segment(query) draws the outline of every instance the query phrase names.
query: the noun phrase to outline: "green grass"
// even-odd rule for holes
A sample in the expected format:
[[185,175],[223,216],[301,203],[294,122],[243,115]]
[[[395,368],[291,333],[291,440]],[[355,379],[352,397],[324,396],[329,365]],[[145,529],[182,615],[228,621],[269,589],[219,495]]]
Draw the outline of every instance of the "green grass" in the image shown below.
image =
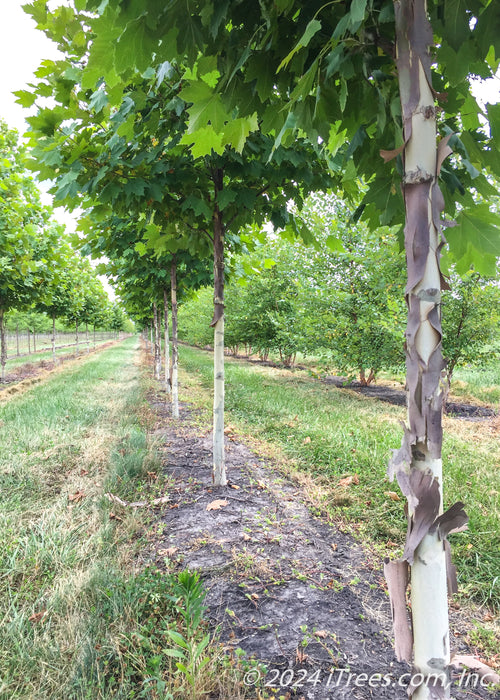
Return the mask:
[[471,400],[478,399],[486,403],[496,405],[500,404],[500,362],[498,365],[481,368],[474,367],[457,369],[453,375],[452,384],[452,393],[456,396]]
[[[125,499],[154,497],[165,485],[160,462],[147,435],[148,413],[144,398],[145,385],[134,363],[136,340],[132,338],[47,377],[42,383],[0,404],[0,620],[0,699],[79,700],[146,698],[195,698],[222,686],[221,697],[241,697],[234,670],[240,666],[223,654],[216,643],[206,649],[207,631],[203,618],[203,593],[195,574],[162,573],[153,566],[144,570],[134,565],[134,556],[140,549],[151,517],[147,509],[127,510],[103,498],[107,490]],[[182,662],[186,670],[181,672],[176,664]]]
[[[404,409],[321,384],[302,372],[289,372],[229,359],[226,364],[226,402],[227,420],[254,437],[277,446],[302,471],[317,477],[326,490],[323,507],[391,554],[396,551],[385,546],[388,541],[402,544],[406,530],[406,521],[403,511],[403,499],[395,501],[386,493],[399,491],[397,485],[387,482],[386,468],[391,449],[399,447],[402,433],[400,423],[406,417]],[[465,502],[470,518],[470,531],[452,537],[462,593],[497,608],[500,603],[500,545],[498,537],[500,483],[498,469],[498,436],[485,425],[445,419],[445,437],[443,451],[446,507],[459,499]],[[192,376],[196,376],[207,391],[212,385],[213,359],[211,354],[182,346],[180,364]],[[337,485],[341,478],[356,475],[360,482],[344,487]],[[201,400],[209,411],[210,401],[208,390]],[[185,395],[188,400],[196,394],[194,389]]]
[[[29,355],[20,356],[18,357],[14,355],[7,360],[6,365],[6,373],[12,371],[16,368],[28,364],[36,364],[42,361],[52,361],[52,350],[46,350],[42,351],[38,351]],[[72,354],[76,353],[76,346],[65,347],[56,348],[56,357]],[[79,355],[82,356],[87,354],[86,344],[80,343]],[[97,349],[101,345],[111,341],[107,340],[97,341],[96,345]],[[93,343],[89,345],[91,352],[93,348]]]

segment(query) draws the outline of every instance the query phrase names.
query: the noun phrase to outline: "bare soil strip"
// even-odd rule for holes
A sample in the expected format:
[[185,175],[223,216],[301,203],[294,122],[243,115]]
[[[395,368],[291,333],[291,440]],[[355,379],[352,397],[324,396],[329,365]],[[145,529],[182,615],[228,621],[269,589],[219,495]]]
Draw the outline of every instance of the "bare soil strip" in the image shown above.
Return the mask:
[[[219,627],[227,648],[240,647],[267,665],[264,683],[280,689],[279,696],[307,700],[389,698],[405,698],[409,667],[396,661],[393,651],[389,603],[380,559],[362,548],[361,544],[334,524],[312,515],[301,487],[282,476],[277,469],[251,451],[233,434],[225,437],[229,486],[220,490],[211,486],[211,434],[201,433],[196,424],[196,412],[184,403],[179,422],[170,419],[170,410],[159,395],[150,399],[157,418],[155,437],[163,454],[164,470],[171,481],[170,502],[162,509],[149,550],[143,553],[143,560],[201,571],[207,591],[208,616],[214,627]],[[491,697],[485,689],[456,686],[461,672],[454,673],[452,697]],[[463,611],[455,612],[454,638],[457,653],[471,653],[463,641]],[[242,681],[253,684],[254,675]]]

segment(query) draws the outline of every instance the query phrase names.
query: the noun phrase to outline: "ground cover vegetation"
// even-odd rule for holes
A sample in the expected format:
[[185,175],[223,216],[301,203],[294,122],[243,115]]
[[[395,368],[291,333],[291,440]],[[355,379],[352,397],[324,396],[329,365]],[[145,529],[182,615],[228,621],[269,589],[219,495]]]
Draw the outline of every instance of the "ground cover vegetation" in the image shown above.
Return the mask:
[[[498,67],[497,8],[485,0],[446,4],[413,0],[353,0],[350,4],[289,1],[275,3],[199,2],[188,11],[178,2],[159,9],[154,0],[139,5],[81,0],[50,12],[43,0],[35,0],[30,10],[40,28],[59,44],[65,59],[42,64],[31,90],[18,93],[21,104],[39,107],[30,121],[33,165],[43,178],[56,179],[55,194],[60,202],[90,208],[85,226],[88,238],[114,242],[113,228],[99,226],[115,212],[139,222],[136,249],[140,254],[187,251],[201,259],[213,253],[214,299],[214,484],[224,486],[224,253],[254,244],[255,228],[242,228],[270,220],[275,227],[310,238],[309,226],[300,224],[287,202],[294,200],[299,210],[307,194],[334,184],[358,205],[353,219],[364,217],[372,229],[381,225],[404,226],[406,262],[408,420],[399,450],[395,451],[388,470],[408,500],[408,535],[402,557],[386,565],[386,573],[395,615],[397,659],[412,660],[422,681],[409,692],[418,700],[433,696],[424,679],[439,669],[445,679],[449,670],[447,584],[454,586],[453,568],[446,567],[449,531],[464,527],[467,517],[460,501],[443,513],[442,472],[442,408],[444,400],[441,310],[441,291],[448,287],[439,264],[444,243],[442,213],[446,210],[451,259],[460,274],[472,267],[482,276],[495,276],[499,234],[495,212],[499,113],[497,104],[481,109],[471,93],[470,79],[494,76]],[[405,592],[411,570],[411,626],[407,614]],[[482,127],[480,117],[489,121],[490,131]]]
[[148,434],[152,427],[145,398],[146,384],[141,380],[137,360],[137,339],[131,338],[62,370],[29,391],[0,403],[1,480],[0,533],[1,588],[0,696],[7,698],[159,698],[197,698],[210,689],[221,688],[221,697],[242,698],[232,663],[220,653],[203,621],[203,592],[196,573],[162,573],[154,566],[138,567],[134,562],[146,534],[150,516],[149,508],[114,514],[117,506],[103,496],[107,491],[123,499],[151,499],[166,487],[157,451]]
[[[380,553],[402,546],[405,533],[405,521],[401,514],[399,497],[384,475],[387,456],[397,440],[398,427],[404,416],[404,409],[320,383],[305,370],[289,370],[230,359],[227,363],[227,406],[229,423],[243,433],[276,446],[292,461],[297,469],[316,477],[325,491],[317,506],[374,544]],[[452,540],[459,573],[461,599],[464,604],[469,599],[498,608],[500,591],[496,574],[498,567],[498,486],[495,465],[497,459],[498,419],[475,424],[447,417],[444,450],[449,467],[446,477],[449,492],[468,499],[470,522],[468,532]],[[190,376],[182,375],[190,390],[198,383],[204,388],[198,397],[201,406],[207,407],[206,387],[210,386],[212,369],[210,353],[181,345],[181,366]]]

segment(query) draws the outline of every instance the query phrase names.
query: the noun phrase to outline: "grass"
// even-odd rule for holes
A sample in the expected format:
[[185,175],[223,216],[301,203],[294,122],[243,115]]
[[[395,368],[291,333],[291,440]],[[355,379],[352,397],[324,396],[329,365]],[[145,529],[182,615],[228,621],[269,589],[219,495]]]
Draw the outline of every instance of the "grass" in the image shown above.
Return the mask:
[[79,700],[146,698],[167,700],[196,698],[218,689],[222,697],[243,697],[238,684],[240,661],[227,656],[210,636],[203,618],[203,594],[196,573],[160,571],[154,566],[140,567],[134,563],[151,516],[147,509],[127,510],[103,498],[107,490],[125,499],[141,494],[141,498],[155,497],[165,486],[160,463],[147,433],[150,418],[144,397],[145,384],[134,361],[136,340],[131,338],[46,378],[42,383],[0,404],[0,489],[0,699]]
[[[268,444],[294,463],[294,468],[312,477],[321,487],[320,508],[343,522],[386,554],[398,553],[406,532],[406,521],[403,510],[403,499],[396,484],[390,484],[385,474],[390,450],[399,447],[405,410],[315,381],[304,372],[295,372],[253,365],[229,358],[226,364],[226,401],[227,421],[233,423],[242,432]],[[498,608],[500,604],[500,563],[499,520],[498,423],[469,423],[450,418],[444,418],[445,438],[443,447],[445,507],[460,499],[465,502],[470,521],[468,532],[452,536],[455,561],[457,565],[462,596]],[[211,354],[182,346],[180,363],[187,373],[183,378],[190,401],[196,399],[209,413],[213,371]]]
[[[20,357],[14,355],[6,360],[6,373],[10,372],[17,368],[27,364],[31,365],[35,365],[43,361],[50,361],[51,363],[53,357],[52,350],[48,350],[38,351],[29,355],[19,356]],[[76,345],[66,347],[56,348],[56,357],[72,354],[76,353]],[[80,343],[79,355],[82,356],[87,354],[87,349],[85,343]],[[110,340],[96,341],[96,347],[98,348],[105,343],[110,342]],[[89,347],[91,352],[93,349],[93,343],[91,343]]]

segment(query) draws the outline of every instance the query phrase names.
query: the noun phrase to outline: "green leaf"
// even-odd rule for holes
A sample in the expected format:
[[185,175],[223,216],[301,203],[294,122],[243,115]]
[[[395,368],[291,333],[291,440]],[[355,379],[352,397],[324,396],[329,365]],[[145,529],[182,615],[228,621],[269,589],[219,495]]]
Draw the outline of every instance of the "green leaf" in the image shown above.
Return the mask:
[[207,219],[211,219],[213,213],[204,200],[194,194],[190,194],[186,199],[181,207],[183,211],[190,210],[194,212],[196,216],[203,216]]
[[222,135],[215,132],[211,125],[202,128],[190,133],[185,133],[179,143],[189,145],[194,158],[210,155],[213,151],[221,156],[225,147],[222,141]]
[[24,90],[20,90],[13,93],[19,99],[16,99],[16,103],[21,105],[22,107],[27,108],[31,107],[35,102],[37,97],[36,93]]
[[329,235],[326,240],[326,244],[329,249],[333,252],[345,252],[345,250],[341,240],[337,237],[333,235]]
[[302,36],[296,45],[282,61],[278,67],[277,72],[280,72],[282,68],[286,67],[293,57],[302,47],[306,47],[309,43],[314,35],[321,29],[321,22],[316,19],[312,19],[308,24]]
[[140,241],[136,243],[134,247],[141,257],[145,255],[146,255],[147,251],[148,251],[147,246],[142,242]]
[[470,28],[469,17],[467,11],[468,8],[466,0],[447,0],[443,3],[444,7],[444,28],[445,32],[444,37],[453,48],[458,51],[463,43],[470,37]]
[[235,119],[228,122],[224,129],[223,136],[225,143],[229,144],[233,149],[240,153],[241,153],[245,145],[247,139],[250,133],[258,129],[257,113],[255,111],[254,114],[249,117]]
[[465,252],[469,244],[476,250],[479,257],[484,254],[500,256],[500,231],[498,214],[490,211],[487,204],[477,204],[472,211],[461,211],[457,217],[457,225],[448,234],[450,246],[458,257]]
[[352,0],[350,11],[350,16],[351,28],[357,28],[356,24],[357,25],[363,21],[365,15],[367,0]]
[[235,201],[237,195],[237,191],[228,188],[224,188],[221,192],[218,193],[217,201],[220,209],[223,210],[231,203]]

